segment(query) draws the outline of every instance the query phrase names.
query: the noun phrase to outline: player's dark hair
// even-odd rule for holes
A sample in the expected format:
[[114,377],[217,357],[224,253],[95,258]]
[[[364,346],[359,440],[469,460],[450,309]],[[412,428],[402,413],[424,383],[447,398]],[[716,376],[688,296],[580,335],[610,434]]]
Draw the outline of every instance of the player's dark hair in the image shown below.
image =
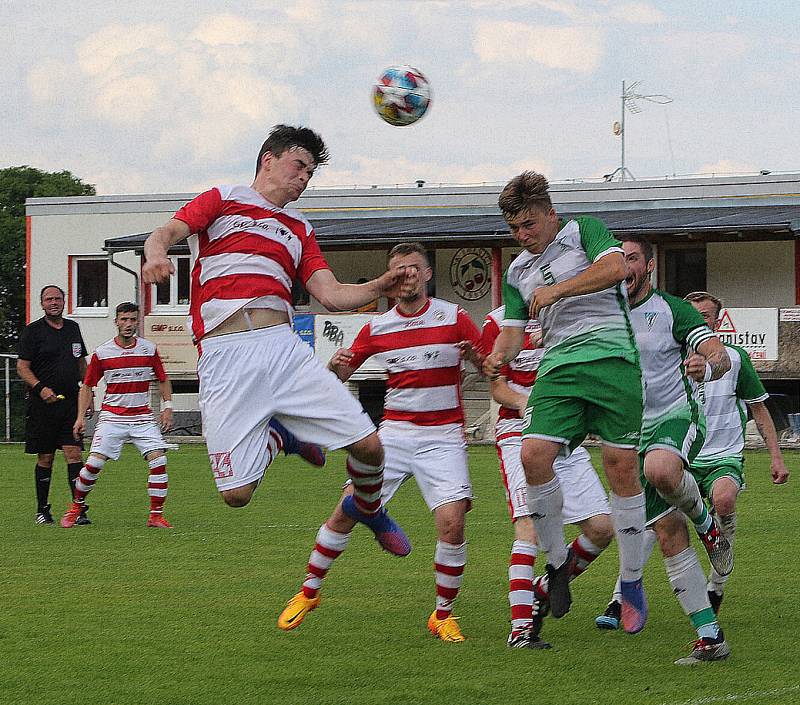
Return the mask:
[[59,286],[50,284],[52,285],[46,285],[41,289],[40,294],[40,303],[43,299],[43,296],[45,291],[50,288],[54,288],[58,290],[61,294],[64,299],[66,296],[64,290],[59,287]]
[[716,308],[715,319],[718,319],[723,305],[721,299],[706,291],[694,291],[696,292],[691,292],[684,297],[684,300],[690,302],[698,302],[709,301],[713,303]]
[[311,154],[316,166],[324,164],[329,160],[328,150],[321,137],[311,129],[302,126],[297,127],[280,124],[273,127],[259,152],[256,163],[256,176],[259,172],[263,155],[268,152],[272,153],[275,157],[279,157],[285,152],[295,147],[300,147],[306,150]]
[[412,242],[410,243],[400,243],[394,246],[389,252],[387,256],[387,263],[395,256],[402,256],[416,253],[421,255],[425,261],[426,265],[430,267],[430,263],[428,255],[424,247],[419,243]]
[[124,313],[137,312],[138,314],[139,309],[138,305],[132,302],[123,302],[116,306],[115,312],[115,316]]
[[631,235],[629,236],[619,236],[618,239],[622,242],[630,242],[639,246],[647,262],[648,262],[654,259],[654,252],[652,244],[646,239],[640,236]]
[[511,179],[503,189],[498,199],[498,205],[506,221],[522,212],[534,208],[547,212],[553,207],[548,190],[549,186],[547,179],[541,174],[531,171],[526,171]]

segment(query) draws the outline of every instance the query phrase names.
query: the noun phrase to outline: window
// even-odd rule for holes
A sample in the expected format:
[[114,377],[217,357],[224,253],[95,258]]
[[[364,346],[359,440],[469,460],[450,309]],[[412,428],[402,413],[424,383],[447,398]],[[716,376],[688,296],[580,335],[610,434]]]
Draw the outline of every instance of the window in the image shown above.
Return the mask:
[[706,289],[707,272],[705,243],[696,246],[680,247],[668,247],[664,249],[663,260],[663,280],[661,288],[671,294],[682,298],[687,294],[693,291],[701,291]]
[[167,281],[152,285],[152,292],[153,312],[177,312],[184,313],[188,312],[190,284],[190,258],[186,256],[171,256],[171,260],[175,269],[176,274],[170,277]]
[[95,256],[70,256],[71,263],[70,274],[71,281],[70,292],[70,311],[80,315],[107,315],[108,309],[108,261],[106,255],[97,255]]

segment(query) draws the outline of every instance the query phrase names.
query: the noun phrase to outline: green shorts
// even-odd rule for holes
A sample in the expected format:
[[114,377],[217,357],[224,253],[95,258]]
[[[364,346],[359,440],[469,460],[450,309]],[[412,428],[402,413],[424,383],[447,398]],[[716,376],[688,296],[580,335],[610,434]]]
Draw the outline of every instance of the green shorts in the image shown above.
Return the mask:
[[644,460],[648,452],[659,448],[673,452],[681,458],[686,468],[700,451],[704,443],[705,419],[699,412],[688,405],[656,420],[644,423],[639,451],[640,465],[640,478],[645,494],[646,524],[649,528],[653,523],[674,509],[644,477]]
[[695,460],[690,466],[690,471],[696,480],[703,498],[710,498],[713,485],[716,480],[723,477],[729,477],[737,486],[740,491],[745,487],[743,468],[744,462],[741,457],[731,456],[711,460],[699,461]]
[[568,447],[570,452],[580,445],[589,433],[595,434],[606,444],[624,448],[636,448],[639,442],[643,404],[641,374],[639,366],[620,358],[606,358],[589,362],[567,364],[554,368],[536,380],[526,411],[523,437],[534,437],[561,443]]
[[676,510],[658,492],[654,486],[647,481],[642,468],[640,472],[640,479],[643,489],[645,497],[646,528],[652,528],[652,525],[659,519],[665,516],[670,512]]
[[702,448],[705,438],[705,420],[696,407],[687,405],[659,418],[643,422],[639,452],[642,457],[646,456],[652,450],[661,449],[671,451],[680,457],[687,468]]

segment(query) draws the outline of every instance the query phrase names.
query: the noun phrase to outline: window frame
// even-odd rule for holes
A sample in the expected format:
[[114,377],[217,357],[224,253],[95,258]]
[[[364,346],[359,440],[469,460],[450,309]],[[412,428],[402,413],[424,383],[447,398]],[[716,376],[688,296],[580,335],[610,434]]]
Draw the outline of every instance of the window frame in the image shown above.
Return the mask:
[[169,255],[169,258],[175,268],[176,274],[169,279],[170,287],[170,304],[158,304],[157,284],[150,284],[150,297],[151,305],[149,313],[156,314],[173,314],[188,315],[190,308],[190,301],[186,304],[181,304],[175,303],[178,298],[178,281],[179,265],[178,260],[183,259],[187,261],[188,267],[187,271],[188,277],[187,283],[189,295],[191,291],[191,257],[188,255]]
[[[106,318],[109,314],[108,298],[109,294],[109,256],[105,253],[89,253],[68,255],[68,272],[69,280],[68,295],[69,299],[68,311],[70,315],[91,318]],[[82,261],[103,261],[106,266],[106,306],[78,306],[78,264]]]

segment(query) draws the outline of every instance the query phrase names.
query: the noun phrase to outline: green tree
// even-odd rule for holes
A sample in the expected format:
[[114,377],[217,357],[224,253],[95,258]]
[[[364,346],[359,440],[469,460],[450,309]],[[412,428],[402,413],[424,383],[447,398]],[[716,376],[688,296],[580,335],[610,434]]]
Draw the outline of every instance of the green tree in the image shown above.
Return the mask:
[[95,186],[84,183],[69,171],[47,172],[27,166],[0,168],[0,352],[14,352],[18,338],[25,323],[25,241],[26,237],[25,214],[25,199],[35,197],[54,197],[88,195],[96,195]]

